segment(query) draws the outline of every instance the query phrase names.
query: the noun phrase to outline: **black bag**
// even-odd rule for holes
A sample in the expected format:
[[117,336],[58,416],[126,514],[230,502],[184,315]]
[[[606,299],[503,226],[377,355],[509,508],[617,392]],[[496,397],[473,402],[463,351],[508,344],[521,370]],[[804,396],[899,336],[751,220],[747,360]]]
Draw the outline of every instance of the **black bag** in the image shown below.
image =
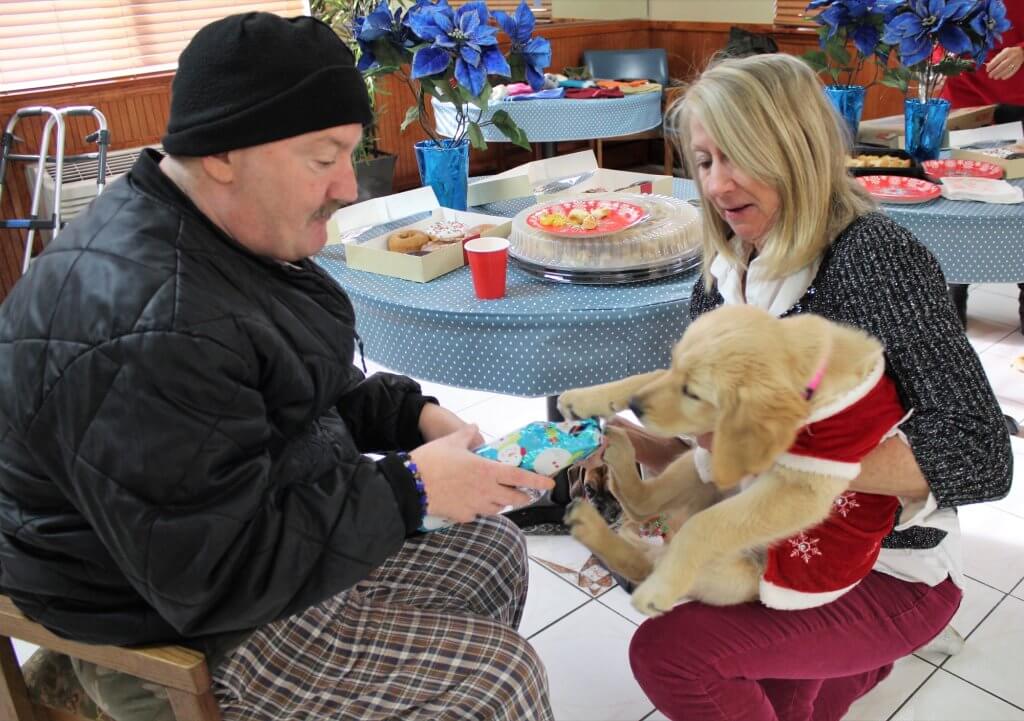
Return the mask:
[[778,46],[773,37],[767,34],[758,34],[733,26],[729,32],[729,39],[725,47],[722,51],[722,55],[730,57],[744,57],[752,55],[778,52]]

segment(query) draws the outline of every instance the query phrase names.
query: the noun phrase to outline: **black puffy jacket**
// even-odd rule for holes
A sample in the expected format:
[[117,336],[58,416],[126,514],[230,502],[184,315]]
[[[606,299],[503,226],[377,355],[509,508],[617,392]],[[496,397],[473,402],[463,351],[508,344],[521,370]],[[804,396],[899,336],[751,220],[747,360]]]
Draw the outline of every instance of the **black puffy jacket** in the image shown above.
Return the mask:
[[159,155],[150,151],[46,249],[0,307],[0,587],[26,614],[62,636],[89,642],[131,644],[178,640],[251,628],[302,610],[354,584],[397,550],[419,522],[419,502],[410,474],[393,453],[376,462],[361,453],[412,448],[422,442],[417,419],[426,400],[411,379],[381,373],[365,379],[354,364],[354,309],[345,294],[309,260],[291,266],[253,255],[215,228],[158,169]]

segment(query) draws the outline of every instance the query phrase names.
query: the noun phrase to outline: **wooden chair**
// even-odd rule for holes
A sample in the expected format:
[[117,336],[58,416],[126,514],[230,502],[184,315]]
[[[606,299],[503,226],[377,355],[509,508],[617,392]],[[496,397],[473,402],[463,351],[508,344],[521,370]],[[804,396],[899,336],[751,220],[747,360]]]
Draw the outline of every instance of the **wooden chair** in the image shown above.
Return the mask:
[[[662,111],[668,108],[679,92],[678,88],[671,86],[671,79],[669,75],[667,53],[662,47],[648,49],[600,50],[585,50],[583,55],[584,65],[592,77],[619,80],[648,80],[662,84],[663,90]],[[660,126],[651,130],[627,136],[614,138],[613,141],[622,141],[662,139],[664,154],[664,175],[672,175],[674,152],[670,135],[665,133],[663,127]],[[592,141],[599,167],[603,167],[604,138]]]
[[221,721],[221,713],[211,689],[211,678],[202,654],[187,648],[176,646],[159,646],[131,649],[112,646],[88,645],[59,638],[40,625],[28,620],[7,597],[0,595],[0,718],[4,721],[93,721],[63,709],[50,706],[32,698],[15,655],[11,638],[17,638],[51,651],[80,659],[143,679],[164,688],[177,721]]

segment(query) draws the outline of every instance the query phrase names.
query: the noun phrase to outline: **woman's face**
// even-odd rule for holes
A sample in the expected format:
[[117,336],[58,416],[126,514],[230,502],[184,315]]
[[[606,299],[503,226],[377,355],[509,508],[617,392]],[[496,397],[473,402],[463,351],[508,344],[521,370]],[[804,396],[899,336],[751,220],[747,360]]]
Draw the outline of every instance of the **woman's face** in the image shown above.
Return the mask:
[[777,191],[768,185],[756,180],[734,165],[721,151],[698,120],[693,118],[690,125],[690,143],[696,162],[698,176],[705,196],[741,241],[747,245],[759,249],[763,240],[776,221],[780,203],[780,197]]

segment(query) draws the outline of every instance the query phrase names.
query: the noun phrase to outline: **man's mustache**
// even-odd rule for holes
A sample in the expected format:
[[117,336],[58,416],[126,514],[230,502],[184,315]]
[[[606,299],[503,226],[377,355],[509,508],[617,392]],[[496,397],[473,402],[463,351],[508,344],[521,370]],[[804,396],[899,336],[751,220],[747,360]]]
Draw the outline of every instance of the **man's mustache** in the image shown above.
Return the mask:
[[311,220],[316,221],[326,221],[338,210],[350,204],[340,201],[332,201],[323,205],[311,216]]

